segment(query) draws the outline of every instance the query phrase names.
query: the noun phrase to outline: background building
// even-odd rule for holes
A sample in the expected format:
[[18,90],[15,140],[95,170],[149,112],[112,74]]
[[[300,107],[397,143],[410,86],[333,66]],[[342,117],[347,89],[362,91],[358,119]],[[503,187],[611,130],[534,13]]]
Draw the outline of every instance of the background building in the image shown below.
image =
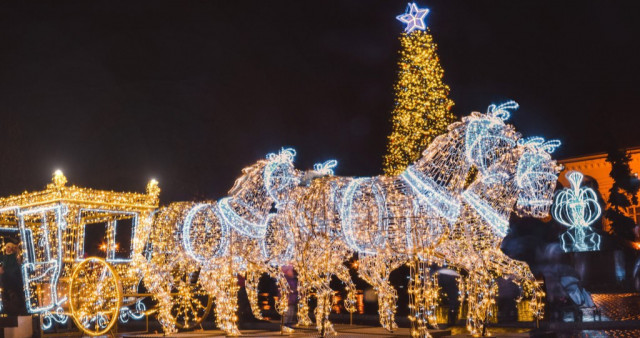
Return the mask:
[[[609,176],[611,169],[611,164],[606,161],[607,153],[597,153],[599,154],[588,155],[564,159],[557,161],[565,167],[559,177],[560,183],[565,187],[569,187],[569,183],[565,176],[565,172],[576,170],[584,174],[586,183],[590,181],[595,181],[597,189],[602,197],[603,203],[603,212],[606,207],[606,202],[609,196],[609,191],[613,184],[613,179]],[[626,149],[631,156],[631,160],[629,164],[632,172],[636,177],[640,171],[640,146]],[[629,216],[633,218],[636,224],[636,235],[640,234],[640,205],[635,205],[628,209]],[[608,231],[608,225],[603,221],[603,230]],[[637,247],[640,248],[640,243]]]

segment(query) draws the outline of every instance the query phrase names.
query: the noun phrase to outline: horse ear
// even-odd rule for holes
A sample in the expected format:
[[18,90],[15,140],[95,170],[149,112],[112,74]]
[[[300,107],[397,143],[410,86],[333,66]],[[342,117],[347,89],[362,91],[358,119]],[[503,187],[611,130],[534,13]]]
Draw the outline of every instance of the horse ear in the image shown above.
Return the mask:
[[510,110],[515,110],[519,108],[519,105],[515,101],[511,100],[498,105],[492,104],[488,106],[487,115],[494,117],[499,118],[504,121],[508,119],[511,114]]

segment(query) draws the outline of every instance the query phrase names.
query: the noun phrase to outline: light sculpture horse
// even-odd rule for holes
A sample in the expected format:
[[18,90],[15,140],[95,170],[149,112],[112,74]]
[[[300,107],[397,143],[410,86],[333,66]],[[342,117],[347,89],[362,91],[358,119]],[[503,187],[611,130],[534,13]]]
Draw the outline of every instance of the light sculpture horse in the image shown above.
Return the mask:
[[[558,168],[549,155],[560,143],[556,141],[544,142],[539,138],[519,141],[519,146],[503,156],[480,175],[462,194],[462,213],[449,236],[435,250],[434,255],[442,257],[441,262],[468,272],[462,292],[467,294],[469,307],[468,318],[468,328],[474,334],[479,334],[497,291],[496,278],[503,276],[512,276],[523,288],[523,294],[533,294],[532,306],[536,317],[541,316],[541,300],[544,296],[526,264],[511,259],[502,253],[500,245],[508,227],[508,218],[516,203],[516,212],[536,217],[546,217],[557,178]],[[422,284],[423,290],[412,290],[421,294],[422,309],[427,315],[414,332],[415,336],[427,336],[426,322],[430,321],[435,325],[435,304],[437,291],[429,290],[434,288],[433,277],[426,273],[420,277],[428,282]]]
[[[235,183],[228,196],[218,201],[198,203],[188,202],[174,203],[158,211],[150,237],[151,255],[146,264],[145,285],[155,296],[162,310],[158,317],[166,333],[175,332],[175,317],[181,313],[170,313],[170,308],[194,307],[193,302],[187,302],[182,306],[175,307],[174,302],[183,300],[170,297],[173,289],[180,293],[181,282],[197,279],[202,290],[215,298],[216,319],[218,326],[230,335],[239,335],[236,323],[238,276],[247,276],[247,293],[251,299],[253,314],[261,318],[257,303],[257,280],[264,271],[275,278],[284,296],[276,306],[278,312],[282,314],[286,311],[288,287],[279,269],[269,264],[269,258],[263,256],[263,242],[269,222],[274,215],[270,213],[274,205],[278,205],[288,190],[299,184],[302,174],[293,167],[295,152],[291,149],[284,149],[278,154],[269,154],[267,158],[243,170],[243,175]],[[176,271],[184,272],[176,279]]]
[[[495,280],[502,276],[512,276],[523,288],[523,294],[533,294],[532,306],[536,317],[541,315],[541,301],[543,294],[526,264],[511,259],[501,252],[500,244],[508,228],[508,219],[515,206],[518,213],[541,218],[548,215],[559,168],[549,155],[560,143],[556,141],[545,142],[540,137],[526,140],[519,140],[518,145],[488,166],[462,194],[462,211],[458,220],[447,237],[430,253],[440,259],[434,260],[466,271],[462,291],[467,294],[469,307],[468,318],[468,328],[472,334],[479,334],[497,291]],[[411,290],[418,299],[418,312],[423,318],[416,316],[417,324],[412,334],[416,336],[429,336],[426,327],[427,322],[435,326],[435,310],[437,294],[437,286],[433,277],[424,269],[418,279],[423,281]]]
[[[510,117],[509,110],[518,108],[513,100],[498,106],[491,104],[486,114],[474,113],[449,127],[450,132],[437,138],[423,153],[423,157],[405,171],[400,178],[382,178],[386,200],[386,213],[383,220],[388,238],[393,239],[384,246],[373,252],[360,252],[359,274],[378,291],[380,322],[386,329],[391,330],[397,328],[394,317],[397,297],[395,289],[387,282],[390,272],[415,257],[414,266],[419,261],[445,263],[444,258],[449,252],[442,252],[445,245],[441,242],[449,237],[459,216],[460,204],[459,198],[470,175],[470,167],[476,168],[478,175],[482,175],[492,163],[503,154],[515,147],[518,136],[513,127],[503,122]],[[412,284],[412,295],[429,302],[425,297],[433,297],[434,293],[423,286]],[[428,309],[413,309],[415,313],[412,319],[423,322],[426,318],[416,318],[424,315]],[[371,230],[371,223],[363,222],[357,226],[361,235]],[[441,184],[450,188],[448,195],[440,194],[443,190]],[[452,154],[459,154],[458,160],[451,162]],[[457,212],[438,212],[437,210]],[[441,182],[434,185],[432,181]]]
[[[246,288],[253,314],[257,318],[262,318],[258,303],[258,292],[257,287],[261,274],[266,273],[275,279],[279,287],[281,296],[276,304],[276,311],[282,315],[287,311],[289,287],[280,269],[283,265],[290,264],[290,252],[293,239],[290,232],[273,232],[283,227],[276,227],[271,224],[281,223],[283,219],[283,211],[290,202],[295,191],[305,190],[309,182],[332,173],[330,169],[336,165],[335,161],[328,161],[322,164],[316,164],[314,170],[303,172],[297,170],[293,167],[294,149],[284,148],[277,154],[269,154],[266,161],[261,161],[243,171],[244,175],[238,179],[229,193],[229,197],[223,198],[215,205],[211,203],[200,204],[192,207],[182,223],[182,242],[186,251],[201,269],[200,274],[204,290],[216,297],[216,310],[218,326],[231,335],[239,334],[236,324],[237,290],[236,276],[244,276],[246,280]],[[347,272],[338,276],[354,290],[349,300],[355,304],[355,288]],[[223,239],[217,240],[216,233],[224,234]],[[215,243],[211,243],[211,235]]]
[[[374,248],[380,244],[380,237],[375,237],[371,239],[367,239],[365,236],[371,233],[379,235],[381,231],[381,218],[379,215],[375,215],[372,216],[371,210],[381,213],[387,211],[387,217],[392,218],[388,215],[403,215],[402,213],[397,213],[393,214],[388,211],[389,209],[393,210],[386,205],[387,210],[382,210],[379,207],[377,211],[375,205],[381,206],[381,199],[375,197],[380,195],[376,193],[375,189],[382,190],[373,185],[372,184],[372,188],[368,188],[369,190],[364,195],[365,195],[364,199],[368,198],[370,202],[372,200],[376,202],[376,204],[365,207],[364,210],[366,210],[364,220],[357,223],[355,223],[360,225],[364,224],[368,226],[360,227],[356,228],[355,226],[351,227],[345,227],[345,223],[341,224],[342,226],[342,230],[353,231],[354,227],[366,235],[361,238],[365,239],[359,243],[355,243],[352,238],[347,238],[345,242],[353,249],[361,254],[365,254],[369,255],[360,260],[364,261],[371,257],[375,257],[371,259],[367,261],[377,263],[382,260],[386,260],[390,256],[390,252],[397,260],[405,260],[406,262],[407,253],[412,251],[407,250],[406,247],[411,247],[410,244],[414,244],[419,250],[419,256],[424,255],[429,255],[428,260],[433,261],[437,261],[438,257],[440,263],[447,263],[466,267],[468,271],[473,267],[468,264],[464,264],[464,262],[457,262],[449,257],[455,257],[455,254],[460,255],[463,248],[459,246],[453,246],[452,250],[448,252],[445,250],[447,247],[451,247],[451,243],[441,243],[442,245],[438,246],[436,241],[432,240],[438,237],[432,236],[425,241],[418,241],[417,243],[413,242],[413,238],[423,238],[425,237],[413,235],[416,233],[424,232],[426,228],[425,225],[428,225],[428,219],[426,223],[424,219],[419,219],[420,215],[425,215],[424,210],[420,210],[419,205],[413,209],[419,211],[415,213],[416,218],[418,222],[414,220],[413,224],[404,227],[406,236],[402,238],[404,236],[397,236],[404,240],[405,240],[408,245],[403,248],[403,243],[401,241],[399,245],[387,246],[385,250],[377,251],[381,253],[381,254],[376,255],[376,252],[372,253],[366,251],[368,250],[366,246],[369,243],[374,243],[369,246]],[[515,141],[518,136],[513,130],[512,128],[507,128],[511,131],[506,134],[510,136],[506,137],[499,134],[497,134],[501,136],[483,134],[483,137],[476,139],[480,142],[468,142],[476,146],[468,148],[479,150],[477,149],[481,149],[484,151],[476,151],[477,159],[474,164],[478,168],[479,176],[485,175],[488,177],[493,175],[492,171],[496,170],[495,169],[495,165],[493,165],[497,159],[501,158],[500,154],[505,154],[505,151],[514,149]],[[381,316],[381,321],[383,325],[393,323],[392,314],[393,316],[393,311],[389,305],[389,304],[396,300],[388,302],[380,302],[381,308],[380,314]],[[544,176],[544,175],[540,178],[547,179],[544,183],[539,183],[542,185],[537,187],[538,190],[533,191],[538,191],[543,194],[549,194],[549,192],[553,190],[553,185],[555,184],[555,180],[556,176],[552,175]],[[361,268],[362,267],[371,269],[369,272],[369,275],[378,276],[386,276],[388,279],[388,273],[393,269],[384,269],[378,270],[381,264],[374,265],[373,269],[371,267],[370,265],[363,265],[361,261]],[[393,192],[397,192],[400,190],[394,189],[386,189],[383,191],[387,192],[385,201],[393,201],[397,202],[399,200],[404,196],[406,199],[407,194],[396,194],[393,199],[391,197]],[[508,117],[508,114],[505,110],[505,106],[496,107],[494,106],[490,108],[489,113],[498,111],[501,117]],[[497,140],[504,145],[501,152],[497,152],[489,146],[493,143],[494,145]],[[525,264],[520,270],[520,273],[515,273],[518,275],[530,277],[531,275]],[[349,200],[352,196],[353,193],[347,188],[342,190],[347,192],[343,194],[348,197],[341,200],[353,201],[353,199]],[[337,222],[344,222],[350,215],[347,214],[345,218],[344,209],[343,209]],[[325,204],[325,210],[327,209],[332,210],[331,203],[331,199],[325,199],[324,206]],[[400,221],[404,221],[408,225],[412,219],[411,217],[400,217],[396,216],[396,218],[400,218]],[[388,284],[387,280],[383,277],[378,279],[379,285],[383,286]],[[386,231],[387,237],[381,240],[388,240],[389,238],[393,238],[393,236],[389,236],[390,232],[392,234],[389,226],[385,229]],[[501,231],[503,231],[502,236],[504,236],[504,230],[505,224],[508,225],[507,220],[498,224],[502,226]],[[535,164],[535,162],[531,162],[530,158],[537,158],[537,157],[526,155],[525,160]],[[329,182],[335,185],[337,178],[329,178]],[[336,196],[335,193],[324,194],[320,194],[320,196]],[[425,290],[424,294],[429,294],[433,295],[435,293],[429,290]],[[318,218],[323,222],[326,223],[327,216]],[[510,103],[512,104],[506,105],[510,108],[514,108],[516,107],[515,103]],[[531,168],[532,166],[527,167],[522,164],[521,162],[518,168]],[[425,327],[427,321],[423,321],[418,327]],[[410,206],[414,206],[417,204],[414,199],[410,205]],[[429,306],[427,306],[421,311],[429,311]],[[457,227],[453,227],[452,231],[460,231]],[[510,164],[513,166],[511,167],[516,168],[516,162]],[[460,234],[465,235],[464,227],[460,233]],[[395,226],[397,227],[398,220],[394,219]],[[524,177],[528,176],[523,173],[527,173],[525,171],[520,175]],[[515,269],[511,269],[507,272],[514,273]],[[391,317],[391,320],[384,321],[385,315],[387,319]],[[341,191],[335,188],[329,188],[335,191]],[[318,199],[317,197],[309,199],[317,201]],[[389,292],[392,298],[395,293]],[[379,293],[382,288],[378,287],[377,290]],[[530,179],[526,182],[536,182]],[[428,302],[428,297],[422,299]],[[442,236],[439,238],[443,239],[448,236]],[[362,213],[356,213],[357,215],[362,216]],[[389,286],[388,290],[394,290]],[[508,214],[511,211],[509,210],[505,212]],[[478,147],[478,145],[482,145],[485,147]],[[472,208],[477,207],[477,205],[470,207]],[[482,123],[486,124],[486,121],[482,121]],[[395,250],[390,250],[391,246]],[[330,205],[327,208],[327,202]],[[486,207],[485,209],[481,211],[487,211]],[[373,270],[374,273],[370,273],[370,271]],[[316,183],[320,185],[320,181]],[[404,216],[407,215],[406,210]],[[466,238],[467,242],[470,238]],[[398,250],[399,248],[402,248],[399,252]],[[552,188],[548,189],[549,185]],[[361,203],[366,206],[366,203]],[[383,263],[383,266],[388,265]],[[488,178],[487,182],[491,180]],[[397,258],[398,257],[405,257],[403,258]],[[525,183],[525,180],[521,181]],[[421,183],[419,181],[415,183]],[[409,203],[405,203],[406,206]],[[400,207],[399,210],[403,210]],[[406,209],[413,210],[411,208]],[[398,212],[398,209],[394,210]],[[429,215],[427,212],[427,218]],[[324,233],[327,233],[326,229]],[[396,233],[400,232],[396,230]],[[446,234],[449,231],[445,231]],[[436,245],[432,244],[436,242]],[[305,263],[309,263],[306,260]],[[479,293],[482,290],[478,290]],[[331,252],[336,252],[336,250]],[[365,273],[360,273],[363,275]],[[394,186],[397,187],[397,184]],[[477,116],[481,114],[477,114]],[[462,236],[463,238],[466,236]],[[398,256],[398,252],[400,253]],[[487,115],[491,116],[490,114]],[[381,259],[379,258],[384,257]]]
[[[386,261],[395,255],[406,257],[417,254],[427,260],[429,253],[447,233],[449,227],[456,223],[460,210],[459,198],[472,165],[482,172],[499,156],[515,146],[517,135],[512,127],[505,125],[503,121],[508,117],[507,109],[514,108],[515,103],[511,102],[504,105],[492,107],[487,114],[475,113],[450,127],[448,133],[437,138],[418,161],[399,177],[380,176],[371,178],[327,177],[313,181],[308,189],[303,190],[291,200],[292,205],[286,208],[295,238],[295,261],[301,279],[316,290],[319,305],[315,308],[318,328],[321,332],[332,332],[328,319],[331,291],[328,285],[330,275],[343,268],[343,262],[354,252],[364,255],[373,255]],[[361,265],[361,275],[379,290],[392,290],[384,275],[391,271],[395,263],[392,258],[389,269],[369,271],[366,265]],[[394,310],[384,307],[381,311],[381,323],[390,327]],[[388,298],[380,303],[386,305],[395,300],[395,294],[387,291],[382,298]],[[307,318],[305,311],[305,299],[301,298],[299,318]]]
[[462,236],[451,238],[449,244],[458,251],[458,255],[454,256],[450,263],[469,272],[464,280],[462,291],[466,293],[469,306],[467,320],[467,327],[471,334],[485,334],[485,323],[497,292],[496,278],[511,276],[514,281],[522,287],[523,295],[533,295],[531,306],[535,317],[541,317],[543,293],[526,263],[514,260],[505,255],[500,248],[502,241],[508,230],[508,220],[514,208],[517,214],[542,218],[548,216],[560,167],[549,156],[560,145],[559,141],[545,141],[541,138],[520,139],[513,152],[507,153],[487,170],[487,174],[474,181],[462,195],[463,211],[457,225]]
[[341,241],[328,243],[312,236],[308,229],[302,229],[298,226],[318,220],[317,215],[292,212],[305,196],[314,195],[319,182],[333,175],[333,169],[338,163],[334,160],[314,165],[314,170],[307,171],[301,181],[277,207],[278,212],[271,218],[264,243],[265,256],[270,257],[270,263],[276,265],[293,264],[298,272],[298,290],[300,302],[298,314],[298,325],[311,325],[312,323],[308,316],[308,308],[307,301],[311,292],[315,289],[319,303],[316,313],[318,320],[319,330],[326,330],[332,333],[332,325],[326,320],[331,303],[333,293],[329,287],[330,276],[335,276],[346,285],[347,295],[344,304],[348,312],[355,312],[355,286],[352,281],[347,268],[343,265],[344,255],[333,255],[332,252],[343,252],[345,248]]

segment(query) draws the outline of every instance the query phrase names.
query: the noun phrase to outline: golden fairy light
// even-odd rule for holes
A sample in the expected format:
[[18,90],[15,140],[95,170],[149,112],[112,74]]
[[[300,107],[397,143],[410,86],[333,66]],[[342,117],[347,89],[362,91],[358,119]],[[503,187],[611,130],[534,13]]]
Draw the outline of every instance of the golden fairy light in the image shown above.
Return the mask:
[[[24,253],[22,268],[27,311],[41,314],[43,329],[51,327],[55,322],[64,323],[71,317],[80,330],[89,335],[100,335],[108,331],[117,321],[140,316],[145,312],[137,287],[142,277],[141,265],[135,264],[136,257],[142,256],[145,239],[140,238],[149,227],[153,211],[157,208],[159,190],[156,182],[149,185],[146,194],[97,190],[67,185],[67,178],[58,170],[53,174],[52,182],[43,191],[29,192],[0,199],[0,218],[4,229],[18,229]],[[85,229],[99,227],[105,235],[100,246],[104,257],[85,257],[85,248],[95,245],[85,241]],[[133,238],[128,257],[121,257],[117,252],[118,244],[115,240],[117,231],[130,231]]]
[[[447,133],[435,139],[419,159],[398,176],[354,177],[333,176],[334,161],[324,162],[305,172],[293,168],[294,150],[284,149],[246,168],[227,196],[217,201],[177,202],[158,208],[158,182],[150,181],[146,194],[114,192],[67,186],[65,177],[58,171],[46,190],[0,199],[0,213],[4,226],[19,230],[26,256],[23,266],[27,307],[31,313],[42,313],[45,328],[56,322],[64,322],[69,315],[86,334],[99,335],[109,331],[117,321],[155,313],[166,334],[196,326],[214,308],[217,325],[229,335],[240,335],[237,325],[238,276],[244,278],[254,314],[260,318],[257,283],[264,272],[276,280],[282,294],[275,307],[280,314],[286,313],[289,288],[280,266],[291,264],[298,270],[300,324],[310,324],[307,300],[313,294],[318,299],[316,328],[323,334],[335,332],[328,318],[335,298],[329,284],[333,275],[344,283],[348,292],[344,304],[348,312],[355,311],[356,291],[345,263],[358,252],[358,273],[379,292],[380,322],[385,328],[394,329],[397,294],[389,284],[389,273],[403,264],[408,264],[413,272],[410,284],[412,336],[427,336],[426,325],[435,323],[438,294],[437,276],[427,269],[432,264],[445,264],[465,272],[460,285],[469,304],[468,327],[473,334],[480,332],[495,301],[497,277],[510,276],[523,288],[523,296],[533,296],[534,315],[540,316],[543,295],[525,263],[510,260],[499,249],[512,210],[535,217],[547,216],[559,169],[549,155],[559,143],[538,138],[521,139],[512,126],[504,123],[515,103],[490,107],[486,114],[474,113],[451,125]],[[104,258],[85,257],[87,227],[104,227]],[[131,251],[129,257],[120,257],[116,233],[128,224],[131,229]],[[146,310],[137,289],[140,280],[158,304],[155,309]],[[478,174],[470,184],[466,181],[472,167]]]
[[[228,195],[215,201],[175,202],[158,209],[158,181],[150,180],[145,193],[115,192],[68,186],[66,177],[58,170],[45,190],[0,199],[0,219],[4,228],[19,231],[24,251],[24,290],[29,312],[42,314],[44,329],[71,318],[84,333],[97,336],[108,332],[118,320],[124,322],[154,313],[167,334],[196,326],[214,309],[217,326],[233,337],[240,334],[237,323],[239,278],[244,278],[252,312],[260,319],[258,281],[263,273],[275,279],[281,293],[275,308],[282,316],[288,311],[289,286],[281,268],[292,264],[298,272],[299,325],[310,325],[308,298],[316,296],[315,324],[321,335],[336,333],[328,317],[336,298],[329,285],[333,276],[344,283],[347,294],[343,302],[347,311],[355,312],[356,289],[345,263],[358,253],[357,273],[378,292],[380,324],[390,331],[396,328],[397,291],[388,283],[391,272],[406,263],[412,272],[409,285],[411,336],[426,337],[428,324],[435,325],[439,290],[437,275],[430,270],[431,264],[446,265],[461,272],[461,298],[468,302],[467,328],[473,335],[483,333],[497,296],[497,278],[509,277],[522,287],[522,297],[530,297],[534,316],[541,317],[543,294],[526,264],[509,258],[499,250],[512,211],[535,217],[547,217],[559,169],[550,155],[560,142],[535,138],[522,139],[513,127],[504,122],[518,105],[513,101],[490,106],[486,114],[475,112],[455,123],[435,44],[423,21],[428,11],[410,3],[408,12],[397,18],[408,26],[403,36],[392,131],[385,160],[385,175],[372,177],[334,177],[335,160],[316,164],[312,170],[300,171],[293,166],[295,151],[286,147],[243,169]],[[105,257],[87,257],[87,228],[103,227],[104,237],[97,242]],[[123,257],[116,232],[131,229],[130,255]],[[140,299],[149,295],[158,303],[154,309],[147,309]],[[141,281],[149,294],[137,293]]]
[[[395,88],[395,104],[391,119],[392,125],[392,131],[388,138],[387,150],[384,160],[383,167],[386,175],[400,175],[408,165],[417,160],[426,147],[438,136],[446,132],[447,126],[454,122],[455,117],[451,111],[454,103],[449,97],[449,88],[442,80],[444,72],[437,54],[437,46],[423,21],[422,27],[403,33],[400,39],[401,43],[400,58],[398,65],[398,78]],[[410,4],[408,13],[397,18],[401,21],[405,22],[403,16],[414,14],[413,9],[426,15],[429,10],[416,8],[415,4]],[[419,20],[425,20],[423,15]],[[414,22],[413,17],[409,21]]]

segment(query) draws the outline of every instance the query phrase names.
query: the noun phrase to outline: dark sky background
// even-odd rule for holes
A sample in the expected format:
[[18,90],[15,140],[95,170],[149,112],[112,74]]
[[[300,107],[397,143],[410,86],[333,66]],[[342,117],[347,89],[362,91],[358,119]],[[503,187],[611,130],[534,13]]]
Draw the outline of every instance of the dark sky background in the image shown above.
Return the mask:
[[[245,166],[285,145],[298,149],[297,167],[308,168],[318,161],[336,157],[339,175],[379,175],[387,137],[402,24],[394,18],[405,11],[406,1],[111,1],[1,2],[0,11],[0,195],[44,188],[55,168],[61,168],[73,184],[105,189],[141,191],[152,176],[160,181],[163,202],[222,197]],[[524,134],[561,139],[564,144],[555,157],[560,158],[603,151],[612,141],[621,146],[640,145],[638,106],[640,102],[640,22],[638,1],[429,1],[417,2],[431,10],[426,20],[439,46],[439,53],[458,117],[506,99],[515,99],[521,106],[510,121]]]

